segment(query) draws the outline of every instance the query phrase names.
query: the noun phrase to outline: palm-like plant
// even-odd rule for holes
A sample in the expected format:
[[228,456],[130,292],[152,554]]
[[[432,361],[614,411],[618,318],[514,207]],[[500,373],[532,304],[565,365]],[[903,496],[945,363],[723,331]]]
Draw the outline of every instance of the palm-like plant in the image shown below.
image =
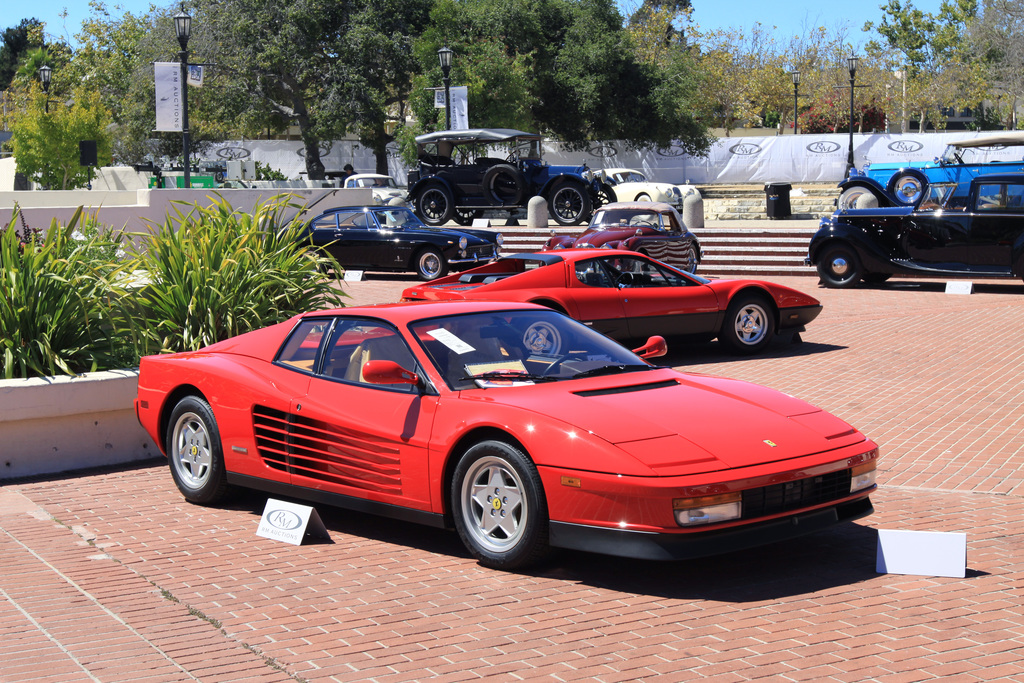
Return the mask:
[[193,350],[288,318],[304,310],[342,306],[345,295],[337,286],[337,277],[325,276],[325,258],[310,246],[299,243],[303,222],[297,218],[285,222],[283,216],[288,210],[302,208],[289,202],[287,195],[257,204],[250,214],[237,211],[219,196],[209,207],[183,203],[153,233],[140,235],[141,247],[132,268],[145,274],[149,283],[134,297],[141,323],[148,333],[144,352],[164,352]]

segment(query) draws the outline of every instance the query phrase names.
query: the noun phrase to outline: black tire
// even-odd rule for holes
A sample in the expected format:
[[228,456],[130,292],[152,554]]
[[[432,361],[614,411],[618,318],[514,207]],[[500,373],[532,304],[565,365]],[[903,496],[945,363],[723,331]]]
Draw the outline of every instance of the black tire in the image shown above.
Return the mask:
[[889,192],[894,195],[900,204],[906,206],[916,205],[927,191],[928,183],[926,178],[921,174],[915,171],[907,171],[895,174],[890,181],[888,187]]
[[525,199],[526,189],[526,181],[522,172],[514,166],[509,164],[499,164],[489,168],[483,175],[482,184],[484,195],[488,202],[496,207],[515,206],[521,205]]
[[848,188],[841,193],[837,203],[838,210],[845,210],[861,208],[872,208],[880,206],[877,196],[870,189],[860,186]]
[[602,183],[599,195],[599,203],[595,208],[617,201],[617,196],[612,186],[606,183]]
[[172,478],[185,499],[193,503],[204,505],[213,504],[225,498],[229,490],[220,434],[212,410],[206,401],[196,396],[186,396],[177,403],[171,413],[165,446]]
[[465,226],[471,226],[474,220],[483,216],[484,211],[481,209],[466,209],[456,208],[454,211],[453,219],[458,225]]
[[549,211],[552,218],[560,225],[566,226],[575,225],[589,221],[592,213],[592,203],[586,187],[579,181],[570,179],[563,179],[556,182],[549,193]]
[[718,338],[732,353],[746,355],[759,352],[769,344],[775,332],[775,316],[774,307],[765,296],[752,293],[740,293],[733,300],[727,309],[720,333]]
[[422,221],[428,225],[435,226],[441,226],[452,220],[454,213],[454,204],[451,192],[445,186],[438,183],[433,183],[423,188],[417,195],[414,203],[417,213]]
[[436,247],[425,247],[416,253],[413,260],[413,268],[421,280],[430,281],[443,277],[448,273],[448,264],[442,253]]
[[817,271],[822,282],[826,287],[835,288],[850,288],[855,286],[860,282],[863,272],[858,256],[852,248],[844,244],[837,244],[824,248],[817,260]]
[[489,440],[472,445],[461,457],[455,469],[450,492],[451,508],[457,532],[467,549],[483,566],[508,570],[521,569],[537,563],[549,552],[548,513],[541,479],[534,464],[520,449],[505,441]]
[[635,199],[636,202],[651,202],[651,197],[646,193],[640,193]]

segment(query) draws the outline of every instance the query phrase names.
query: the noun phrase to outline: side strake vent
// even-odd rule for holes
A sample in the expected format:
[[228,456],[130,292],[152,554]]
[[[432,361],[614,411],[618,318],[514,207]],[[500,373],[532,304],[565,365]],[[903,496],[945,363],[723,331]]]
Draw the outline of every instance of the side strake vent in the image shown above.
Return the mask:
[[254,429],[258,454],[269,467],[326,482],[378,492],[394,494],[401,494],[400,460],[398,448],[389,443],[370,439],[369,435],[293,414],[257,405],[253,410]]

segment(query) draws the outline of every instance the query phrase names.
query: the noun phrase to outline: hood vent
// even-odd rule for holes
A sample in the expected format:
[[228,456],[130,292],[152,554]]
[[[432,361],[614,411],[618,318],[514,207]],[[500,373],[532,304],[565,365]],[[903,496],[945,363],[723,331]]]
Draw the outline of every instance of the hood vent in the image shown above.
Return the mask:
[[629,393],[653,389],[664,388],[678,385],[677,380],[665,380],[662,381],[640,384],[574,392],[574,394],[583,397],[587,397]]

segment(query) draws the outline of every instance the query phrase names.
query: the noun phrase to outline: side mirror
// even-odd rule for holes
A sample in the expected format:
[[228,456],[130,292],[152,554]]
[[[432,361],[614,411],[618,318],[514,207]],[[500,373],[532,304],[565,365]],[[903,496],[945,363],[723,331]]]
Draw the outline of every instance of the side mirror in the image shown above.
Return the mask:
[[365,382],[373,384],[417,384],[419,380],[418,376],[414,373],[404,369],[394,361],[386,360],[370,360],[363,366],[362,375]]
[[633,352],[643,358],[653,358],[663,356],[667,354],[667,344],[665,338],[657,335],[649,338],[645,345],[637,349],[634,349]]

